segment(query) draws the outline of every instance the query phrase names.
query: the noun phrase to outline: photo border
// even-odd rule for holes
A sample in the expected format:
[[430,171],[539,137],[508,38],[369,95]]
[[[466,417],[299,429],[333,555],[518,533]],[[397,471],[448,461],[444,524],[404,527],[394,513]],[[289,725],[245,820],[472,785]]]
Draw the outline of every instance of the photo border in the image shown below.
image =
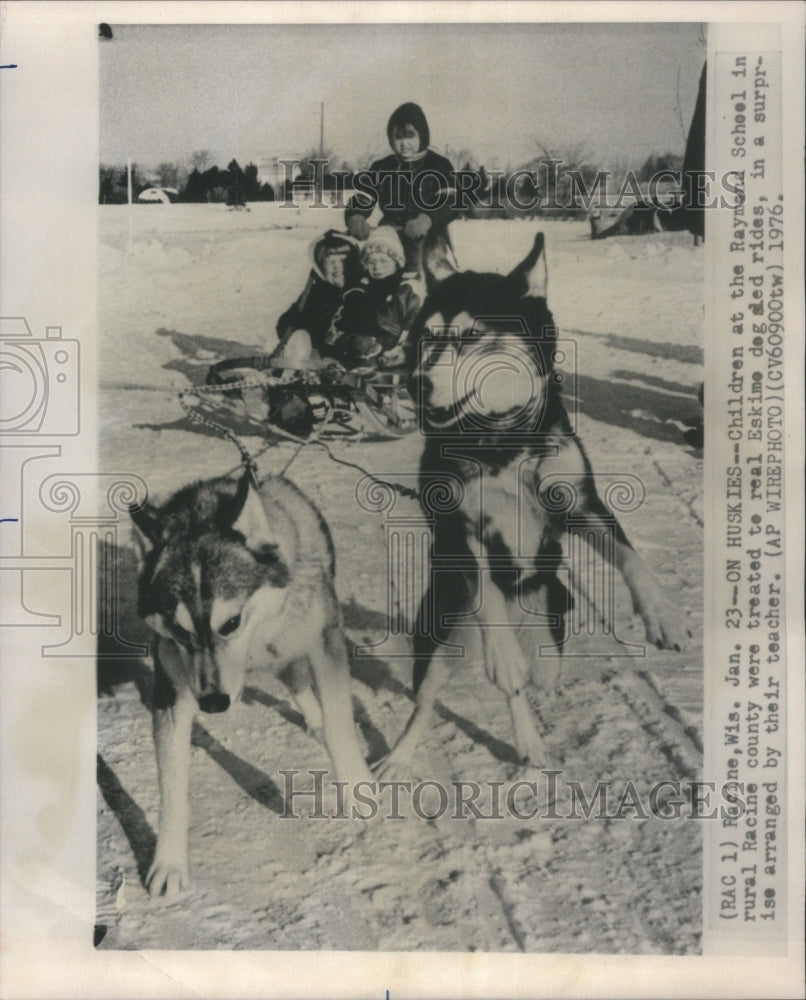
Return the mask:
[[[776,960],[752,956],[491,955],[481,954],[316,952],[312,962],[308,952],[95,952],[90,944],[95,916],[95,665],[92,659],[41,660],[30,668],[45,633],[34,625],[3,630],[0,711],[0,824],[3,952],[0,961],[0,994],[4,997],[390,997],[682,997],[803,996],[803,801],[804,711],[802,683],[802,540],[803,397],[787,401],[790,465],[787,486],[789,573],[787,635],[790,787],[789,842],[789,955]],[[81,345],[81,435],[24,457],[26,462],[59,460],[52,470],[81,475],[97,471],[97,399],[96,238],[98,149],[98,59],[95,25],[102,20],[133,23],[322,23],[367,21],[663,21],[781,23],[784,60],[784,153],[788,215],[799,224],[803,217],[803,8],[798,3],[564,3],[365,4],[361,3],[32,3],[22,0],[2,8],[2,63],[17,67],[2,71],[2,232],[0,236],[2,315],[24,315],[36,337],[55,324]],[[803,234],[793,230],[785,261],[791,289],[803,287]],[[46,518],[37,526],[38,556],[65,549]],[[53,578],[37,581],[58,606],[69,599]],[[792,295],[788,323],[803,330],[803,304]],[[713,253],[706,242],[706,282],[713,280]],[[706,342],[714,322],[706,314]]]

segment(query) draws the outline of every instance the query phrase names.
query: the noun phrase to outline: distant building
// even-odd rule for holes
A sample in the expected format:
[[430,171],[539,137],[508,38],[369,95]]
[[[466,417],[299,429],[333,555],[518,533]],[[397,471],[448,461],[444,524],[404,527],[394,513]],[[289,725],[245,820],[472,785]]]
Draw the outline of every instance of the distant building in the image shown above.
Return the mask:
[[[281,157],[269,157],[256,160],[260,184],[269,183],[272,187],[277,201],[284,201],[287,195],[297,204],[313,201],[316,195],[314,180],[311,175],[311,168],[303,157],[291,154]],[[323,183],[324,191],[320,194],[326,205],[334,204],[334,199],[341,199],[338,203],[343,204],[352,194],[351,182],[346,184],[342,178],[339,184],[339,195],[335,194],[332,189],[336,183],[330,175],[326,173]],[[289,180],[291,184],[291,192],[286,191]]]
[[144,203],[157,204],[155,203],[169,204],[178,201],[178,189],[170,187],[158,187],[154,186],[145,189],[138,194],[136,201],[140,203]]
[[292,154],[281,158],[290,161],[296,160],[296,163],[287,165],[280,162],[280,158],[275,156],[257,160],[259,183],[269,183],[272,187],[277,198],[281,197],[287,180],[295,181],[300,175],[299,163],[301,158]]

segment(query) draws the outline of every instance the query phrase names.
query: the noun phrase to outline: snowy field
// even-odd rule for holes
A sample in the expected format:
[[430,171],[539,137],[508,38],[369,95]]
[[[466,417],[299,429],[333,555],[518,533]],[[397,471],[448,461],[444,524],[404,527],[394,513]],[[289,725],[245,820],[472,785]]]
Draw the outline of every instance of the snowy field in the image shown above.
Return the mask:
[[[684,954],[699,952],[701,925],[701,826],[689,819],[556,820],[407,819],[366,824],[312,819],[284,819],[281,768],[327,768],[326,751],[308,736],[286,689],[273,677],[249,675],[244,700],[223,715],[200,717],[194,731],[191,771],[191,892],[177,903],[150,900],[141,883],[153,854],[158,810],[157,776],[151,738],[149,661],[106,659],[101,651],[98,706],[98,916],[103,948],[302,949],[575,952]],[[629,538],[655,571],[695,638],[685,654],[648,650],[643,658],[624,658],[613,642],[593,658],[588,640],[574,644],[555,686],[532,693],[550,755],[566,781],[633,783],[641,795],[657,782],[700,776],[702,723],[702,458],[684,444],[681,422],[697,413],[702,370],[703,262],[688,233],[589,241],[587,223],[506,221],[458,222],[451,231],[462,267],[506,271],[525,255],[538,227],[547,235],[549,302],[563,337],[576,344],[577,368],[568,401],[596,473],[631,473],[646,484],[646,502],[621,520]],[[211,361],[273,347],[275,319],[299,293],[308,272],[307,246],[316,234],[340,223],[340,213],[256,204],[247,213],[207,204],[100,208],[101,467],[140,474],[158,500],[191,480],[222,474],[239,465],[234,446],[187,420],[172,390],[203,380]],[[360,473],[329,461],[321,449],[309,448],[296,458],[288,474],[320,506],[331,528],[337,552],[337,585],[351,642],[379,643],[387,629],[385,524],[357,506],[353,491]],[[477,654],[441,694],[437,722],[419,748],[411,778],[509,782],[517,772],[505,699],[486,679]],[[395,742],[411,710],[411,665],[399,638],[376,657],[352,660],[355,715],[368,760],[376,760]],[[421,443],[415,433],[402,441],[335,446],[338,453],[377,474],[400,477],[416,471]],[[148,641],[135,616],[134,554],[125,539],[118,553],[122,631],[130,641]],[[619,636],[640,643],[644,634],[622,585],[616,597]],[[278,471],[291,456],[294,446],[283,443],[261,456],[260,473]]]

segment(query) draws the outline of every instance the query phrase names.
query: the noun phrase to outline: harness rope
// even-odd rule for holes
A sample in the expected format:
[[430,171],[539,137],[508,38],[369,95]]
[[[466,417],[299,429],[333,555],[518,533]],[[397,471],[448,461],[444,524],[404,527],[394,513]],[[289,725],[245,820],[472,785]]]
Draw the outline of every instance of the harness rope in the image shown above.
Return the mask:
[[[212,430],[217,434],[230,440],[241,454],[241,466],[247,471],[254,486],[259,487],[257,459],[272,447],[271,443],[267,444],[254,455],[250,453],[237,434],[223,424],[200,413],[187,402],[186,397],[193,396],[200,398],[207,395],[218,395],[250,388],[262,388],[267,385],[266,376],[236,379],[219,385],[197,386],[179,391],[177,397],[182,409],[191,420]],[[338,418],[323,421],[320,428],[307,438],[303,438],[277,425],[272,425],[272,432],[298,445],[295,451],[283,467],[279,475],[284,475],[295,459],[308,446],[321,446],[333,462],[359,471],[380,485],[390,487],[407,498],[419,499],[419,492],[402,484],[381,479],[357,463],[348,461],[333,454],[328,444],[320,438],[328,424],[335,423],[344,428],[343,422]],[[318,394],[327,395],[327,387],[317,385],[310,388]],[[291,385],[282,383],[277,387],[282,388]],[[338,411],[331,410],[331,417]],[[227,475],[237,470],[236,466]],[[361,432],[356,432],[356,439]]]
[[256,461],[236,434],[223,425],[204,416],[187,403],[185,397],[189,395],[195,395],[194,390],[184,390],[179,392],[177,397],[181,407],[190,419],[196,423],[211,429],[216,433],[228,438],[239,450],[241,457],[241,464],[248,472],[253,485],[257,487],[259,485]]

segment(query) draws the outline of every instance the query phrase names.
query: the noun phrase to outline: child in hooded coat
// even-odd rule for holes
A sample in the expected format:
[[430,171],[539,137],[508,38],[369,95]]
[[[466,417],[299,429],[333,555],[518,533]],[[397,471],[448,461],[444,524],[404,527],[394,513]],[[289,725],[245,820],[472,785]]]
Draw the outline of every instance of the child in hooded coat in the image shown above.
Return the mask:
[[309,359],[312,352],[327,353],[326,337],[335,314],[342,304],[343,293],[357,282],[359,275],[359,250],[357,241],[349,235],[332,229],[312,242],[309,252],[312,267],[304,289],[298,298],[278,319],[276,327],[279,342],[272,355],[274,360],[301,364]]
[[[452,204],[454,185],[454,168],[449,160],[429,148],[430,131],[426,117],[419,105],[407,101],[393,112],[387,126],[387,136],[394,153],[372,163],[368,171],[358,173],[354,179],[357,192],[350,201],[345,212],[345,220],[348,231],[359,240],[365,240],[370,231],[368,219],[377,203],[383,213],[380,226],[390,226],[397,230],[404,248],[406,270],[421,274],[423,240],[428,233],[442,236],[450,246],[447,226],[455,214]],[[418,177],[427,171],[428,175],[417,181]]]
[[376,366],[387,369],[398,367],[405,362],[404,345],[412,324],[420,308],[423,297],[419,282],[412,279],[404,280],[405,253],[399,237],[391,227],[379,227],[371,232],[362,247],[361,260],[364,275],[358,285],[345,292],[342,305],[336,314],[327,337],[329,344],[324,350],[349,368]]

